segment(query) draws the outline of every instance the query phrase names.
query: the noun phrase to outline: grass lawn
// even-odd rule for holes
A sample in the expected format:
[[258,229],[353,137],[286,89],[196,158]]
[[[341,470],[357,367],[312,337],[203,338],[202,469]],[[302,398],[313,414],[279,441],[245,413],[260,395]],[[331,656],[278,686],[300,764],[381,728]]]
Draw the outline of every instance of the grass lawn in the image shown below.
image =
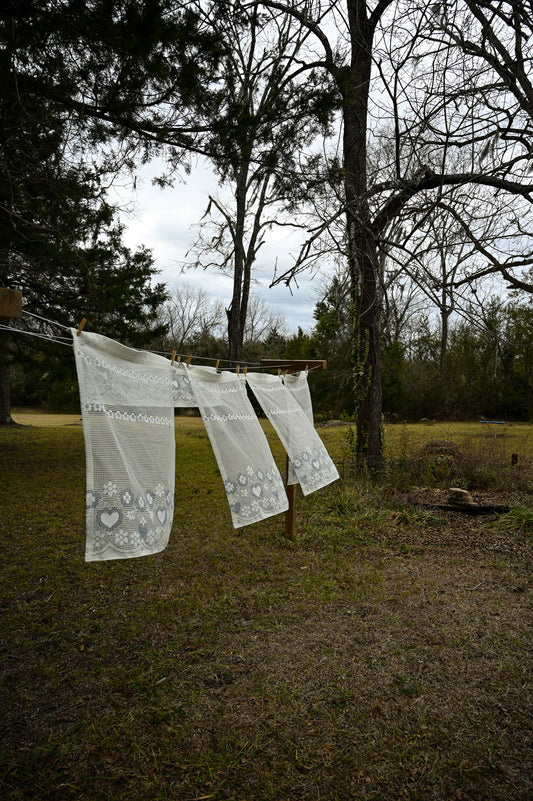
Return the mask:
[[[286,541],[282,516],[234,531],[214,456],[199,418],[177,417],[176,516],[168,548],[156,556],[113,562],[84,563],[84,445],[79,416],[33,415],[13,414],[24,427],[0,429],[0,534],[2,538],[0,656],[0,799],[13,800],[199,801],[203,799],[246,801],[393,801],[400,800],[530,801],[533,797],[533,579],[533,426],[394,425],[386,430],[389,471],[380,485],[350,476],[350,439],[344,426],[319,429],[344,478],[333,486],[298,501],[298,540]],[[497,495],[511,506],[508,514],[472,516],[409,503],[410,491],[441,491],[451,479],[471,490],[475,498]],[[285,457],[271,429],[266,432],[280,467]]]

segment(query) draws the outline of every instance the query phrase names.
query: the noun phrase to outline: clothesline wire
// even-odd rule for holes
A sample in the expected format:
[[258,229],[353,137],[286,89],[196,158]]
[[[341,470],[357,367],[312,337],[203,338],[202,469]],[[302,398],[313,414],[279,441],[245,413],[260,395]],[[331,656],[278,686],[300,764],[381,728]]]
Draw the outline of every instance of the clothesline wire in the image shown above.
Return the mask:
[[23,334],[35,337],[43,340],[52,342],[58,344],[65,345],[71,348],[71,343],[65,338],[55,337],[50,335],[46,335],[36,332],[29,331],[0,324],[0,330],[8,331],[13,332],[19,334]]
[[[291,368],[292,364],[292,360],[289,359],[285,360],[280,360],[281,363],[275,367],[271,365],[262,365],[257,362],[248,362],[240,360],[233,360],[234,362],[238,363],[240,367],[244,366],[253,368],[259,370],[270,370],[280,368],[281,370]],[[192,354],[192,358],[193,360],[223,362],[229,362],[232,360],[215,357],[205,357]],[[175,354],[175,359],[188,359],[191,355],[190,353]],[[168,356],[172,354],[168,351],[145,351],[161,355]],[[321,365],[316,365],[308,368],[309,372],[316,369],[321,369]],[[235,368],[224,368],[227,369],[237,369]]]
[[[51,325],[57,326],[65,330],[70,332],[71,328],[62,324],[40,315],[23,310],[23,314],[38,319]],[[193,354],[193,358],[197,361],[202,361],[229,362],[230,360],[221,358],[197,356]],[[153,353],[157,355],[171,356],[173,351],[157,351],[149,349],[136,349],[144,352]],[[244,366],[251,367],[258,369],[269,369],[262,367],[259,363],[239,361],[239,364]],[[187,353],[188,354],[175,354],[181,358],[188,359],[191,354]],[[48,338],[52,341],[59,341],[61,340],[56,340],[51,337],[46,337],[42,334],[42,338]]]
[[[230,362],[229,359],[215,357],[213,356],[205,357],[192,354],[189,352],[185,353],[175,353],[175,360],[179,358],[180,360],[184,359],[187,360],[192,355],[192,359],[201,361]],[[155,353],[156,355],[171,356],[174,351],[164,351],[146,350],[145,352]],[[260,368],[260,364],[256,362],[250,362],[238,361],[239,365],[245,365]]]
[[35,314],[30,312],[26,310],[22,310],[22,314],[35,318],[48,323],[55,326],[62,328],[62,329],[71,332],[69,327],[55,321],[53,321],[40,315]]
[[[72,343],[70,339],[52,335],[28,331],[24,329],[7,326],[1,324],[0,330],[9,331],[14,333],[23,334],[70,347]],[[175,358],[186,359],[190,357],[196,361],[209,361],[229,363],[231,360],[222,358],[212,357],[205,357],[183,352],[182,354],[175,354]],[[51,325],[55,325],[65,330],[70,332],[70,328],[62,324],[39,315],[23,310],[23,314],[38,319]],[[238,367],[251,367],[257,370],[267,370],[276,369],[271,366],[263,366],[256,362],[237,361]],[[137,349],[144,352],[170,357],[174,351],[159,351],[144,349]],[[276,366],[281,370],[288,369],[292,366],[291,359]],[[308,370],[308,372],[319,368],[319,366],[311,366]],[[238,368],[223,368],[228,371],[236,370]]]

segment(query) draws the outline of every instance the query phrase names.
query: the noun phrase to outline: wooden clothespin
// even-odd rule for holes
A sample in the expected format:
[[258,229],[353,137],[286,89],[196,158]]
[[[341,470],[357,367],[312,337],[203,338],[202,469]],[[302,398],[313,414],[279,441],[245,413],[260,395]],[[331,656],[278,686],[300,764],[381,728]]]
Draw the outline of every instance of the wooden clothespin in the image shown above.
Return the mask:
[[306,374],[308,371],[308,365],[306,364],[305,369]]
[[189,366],[191,361],[193,357],[192,354],[190,354],[187,360],[186,364],[187,368]]
[[236,374],[239,375],[240,371],[240,366],[241,365],[237,364],[236,369]]
[[87,321],[87,319],[86,318],[82,318],[77,330],[77,336],[81,336],[80,335]]
[[218,371],[218,368],[220,363],[220,359],[217,359],[215,367],[215,371]]
[[244,375],[246,378],[247,370],[247,366],[245,366],[244,369]]
[[281,369],[282,368],[278,367],[278,377],[281,377]]
[[171,360],[171,367],[174,363],[174,362],[176,355],[177,351],[175,350],[172,351]]

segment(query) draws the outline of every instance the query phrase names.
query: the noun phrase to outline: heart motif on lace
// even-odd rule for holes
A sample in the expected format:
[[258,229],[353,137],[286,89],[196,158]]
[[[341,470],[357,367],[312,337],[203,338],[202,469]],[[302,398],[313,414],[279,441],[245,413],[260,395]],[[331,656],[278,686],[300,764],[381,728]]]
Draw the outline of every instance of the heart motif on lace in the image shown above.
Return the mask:
[[165,508],[163,507],[159,507],[156,511],[156,516],[161,526],[165,523],[167,517],[167,513]]
[[252,485],[251,490],[252,494],[257,498],[259,498],[260,497],[262,493],[262,489],[260,485],[259,484],[256,484]]
[[105,510],[97,514],[100,523],[105,529],[110,530],[114,528],[122,519],[122,515],[120,511],[116,509],[112,509],[108,510]]
[[241,504],[239,503],[234,503],[236,504],[231,504],[230,507],[231,511],[237,514],[239,513],[241,508]]
[[321,469],[320,468],[320,462],[317,460],[313,460],[312,463],[313,467],[317,470]]

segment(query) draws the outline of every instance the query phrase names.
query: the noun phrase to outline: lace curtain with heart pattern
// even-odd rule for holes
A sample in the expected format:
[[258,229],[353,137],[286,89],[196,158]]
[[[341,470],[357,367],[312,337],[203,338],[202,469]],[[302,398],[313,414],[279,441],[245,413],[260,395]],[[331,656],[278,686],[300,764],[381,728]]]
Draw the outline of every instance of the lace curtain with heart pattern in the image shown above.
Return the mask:
[[166,548],[172,526],[174,499],[175,448],[173,390],[168,360],[159,356],[131,349],[101,335],[83,332],[78,336],[73,328],[74,350],[79,384],[86,455],[86,561],[129,558],[156,553]]

